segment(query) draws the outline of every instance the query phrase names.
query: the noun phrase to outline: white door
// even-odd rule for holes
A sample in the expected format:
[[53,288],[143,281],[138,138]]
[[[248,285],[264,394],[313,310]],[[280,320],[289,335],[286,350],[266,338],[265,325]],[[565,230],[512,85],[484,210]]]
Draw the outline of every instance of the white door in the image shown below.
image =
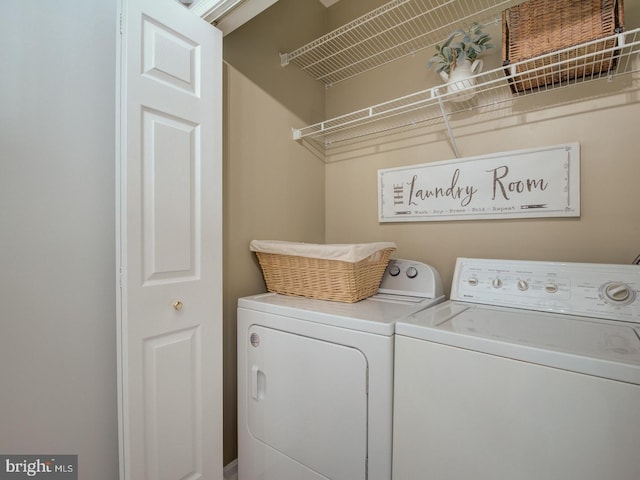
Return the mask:
[[[255,439],[269,447],[269,459],[264,461],[263,467],[254,478],[281,480],[292,478],[283,474],[291,468],[281,459],[286,458],[289,462],[303,465],[324,478],[335,480],[365,480],[367,467],[367,380],[368,370],[366,357],[356,348],[257,325],[251,325],[248,332],[246,384],[247,388],[247,416],[248,430]],[[262,458],[257,451],[244,453]]]
[[119,316],[119,376],[121,480],[222,479],[222,318],[221,102],[222,34],[174,0],[122,0],[120,66],[118,223],[120,275]]

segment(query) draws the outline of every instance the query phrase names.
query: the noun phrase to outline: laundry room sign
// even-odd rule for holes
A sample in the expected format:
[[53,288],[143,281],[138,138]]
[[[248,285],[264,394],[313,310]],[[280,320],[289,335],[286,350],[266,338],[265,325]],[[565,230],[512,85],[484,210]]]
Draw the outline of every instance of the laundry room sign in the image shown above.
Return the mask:
[[531,217],[580,217],[580,150],[578,142],[535,149],[515,151],[404,167],[378,170],[379,222],[431,221],[520,218]]

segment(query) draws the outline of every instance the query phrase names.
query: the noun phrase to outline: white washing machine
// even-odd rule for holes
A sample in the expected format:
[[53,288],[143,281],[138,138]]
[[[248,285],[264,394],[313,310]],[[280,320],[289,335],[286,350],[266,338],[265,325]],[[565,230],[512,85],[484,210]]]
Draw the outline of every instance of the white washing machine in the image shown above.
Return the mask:
[[457,260],[450,301],[411,316],[396,325],[393,480],[433,479],[442,480],[640,480],[640,266],[462,259]]
[[390,480],[391,472],[394,325],[397,320],[444,300],[440,276],[435,269],[422,263],[403,260],[390,260],[377,295],[353,304],[341,303],[268,293],[239,299],[238,304],[238,476],[239,480]]

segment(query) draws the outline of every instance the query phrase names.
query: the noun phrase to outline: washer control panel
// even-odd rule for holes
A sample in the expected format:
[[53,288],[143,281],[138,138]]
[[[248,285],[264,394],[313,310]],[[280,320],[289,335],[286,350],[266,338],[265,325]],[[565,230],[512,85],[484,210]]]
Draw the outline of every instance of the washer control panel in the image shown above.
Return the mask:
[[458,258],[452,285],[451,300],[570,314],[640,323],[640,265],[618,265],[482,259]]

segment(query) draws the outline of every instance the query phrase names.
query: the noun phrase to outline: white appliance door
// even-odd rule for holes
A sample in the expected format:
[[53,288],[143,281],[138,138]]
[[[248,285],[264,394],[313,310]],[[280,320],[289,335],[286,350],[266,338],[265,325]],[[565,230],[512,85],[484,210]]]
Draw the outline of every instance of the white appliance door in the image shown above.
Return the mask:
[[366,478],[367,442],[367,360],[361,352],[354,348],[260,326],[253,325],[249,330],[250,343],[247,355],[248,429],[255,438],[289,458],[332,480],[357,480]]
[[640,386],[562,370],[396,335],[393,459],[393,480],[433,479],[514,480],[638,480],[640,475]]
[[222,350],[221,127],[222,33],[173,0],[123,0],[121,15],[121,72],[119,209],[120,287],[119,350],[121,480],[164,479],[222,479]]

